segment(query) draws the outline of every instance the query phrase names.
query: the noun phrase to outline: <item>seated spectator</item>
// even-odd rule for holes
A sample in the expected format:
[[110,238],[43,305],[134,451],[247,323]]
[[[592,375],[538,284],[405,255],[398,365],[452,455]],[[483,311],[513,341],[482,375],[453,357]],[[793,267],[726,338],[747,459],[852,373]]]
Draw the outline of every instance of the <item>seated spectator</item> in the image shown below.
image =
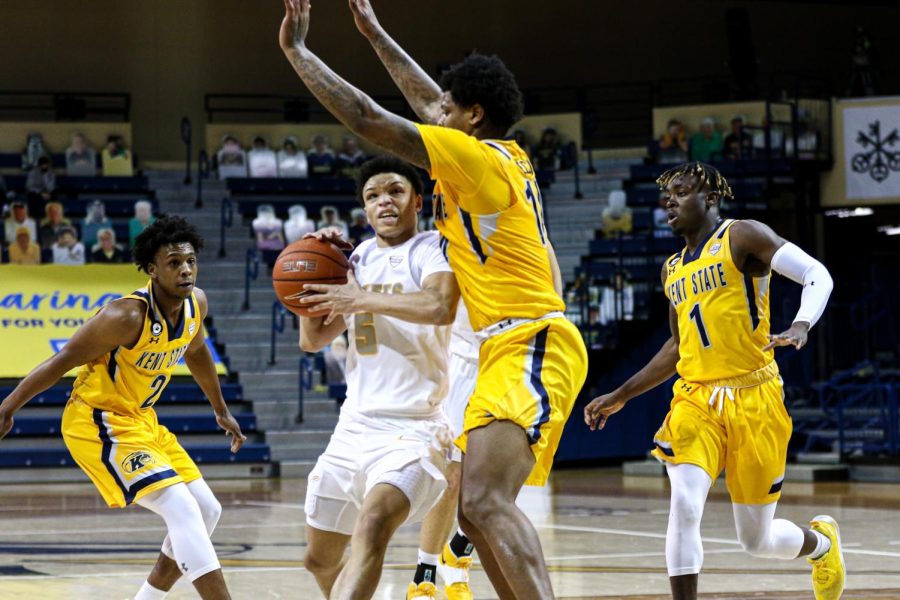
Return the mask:
[[263,137],[258,136],[253,139],[253,145],[251,149],[247,154],[247,159],[250,177],[277,177],[278,173],[277,160],[275,152],[269,148],[266,141]]
[[342,229],[344,239],[349,239],[349,230],[345,221],[341,220],[337,210],[334,206],[326,205],[321,208],[321,219],[317,224],[317,229],[321,229],[325,227],[338,227]]
[[288,136],[283,141],[282,149],[278,151],[277,156],[278,176],[288,178],[306,178],[308,175],[308,165],[306,156],[304,152],[298,149],[296,137]]
[[52,246],[53,260],[53,264],[70,265],[85,265],[85,252],[83,244],[78,241],[75,229],[71,227],[65,227],[60,230],[57,242]]
[[34,220],[28,216],[28,212],[27,205],[23,202],[19,201],[15,201],[11,204],[10,213],[5,220],[4,227],[5,240],[11,241],[15,238],[17,229],[22,226],[28,228],[31,241],[38,239],[38,233],[37,226]]
[[735,116],[731,121],[731,131],[725,138],[723,144],[723,157],[727,159],[734,160],[746,159],[751,158],[752,150],[752,138],[743,128],[744,124],[744,120],[742,116]]
[[348,231],[349,235],[348,240],[355,246],[365,240],[374,236],[374,232],[370,226],[364,209],[360,208],[354,208],[351,212],[351,222]]
[[559,164],[561,145],[556,130],[548,127],[543,132],[540,141],[534,149],[533,159],[537,170],[556,170]]
[[247,162],[247,154],[241,147],[237,138],[231,135],[226,135],[223,139],[223,143],[216,155],[217,168],[220,181],[232,177],[248,177]]
[[42,219],[39,231],[39,241],[42,249],[49,249],[56,242],[59,233],[62,228],[71,225],[69,219],[66,219],[63,214],[63,205],[58,202],[48,202],[45,206],[45,218]]
[[608,206],[603,210],[602,217],[602,221],[603,233],[605,237],[612,238],[616,237],[620,232],[624,234],[630,234],[632,230],[632,210],[626,206],[626,195],[624,191],[618,190],[614,190],[609,193],[608,200]]
[[700,131],[692,136],[690,140],[690,156],[692,161],[696,161],[707,162],[721,158],[723,145],[723,139],[721,133],[715,129],[715,123],[714,119],[707,117],[701,121]]
[[98,242],[92,247],[91,260],[92,263],[122,263],[126,262],[126,256],[122,248],[116,244],[115,233],[112,228],[103,228],[98,231]]
[[310,178],[329,177],[334,176],[335,158],[333,151],[329,148],[326,140],[323,135],[316,135],[313,139],[313,145],[307,153],[307,159]]
[[87,213],[81,224],[82,240],[86,248],[92,248],[98,242],[97,235],[101,228],[112,228],[112,222],[105,214],[105,205],[100,199],[92,201],[87,208]]
[[27,172],[38,166],[38,162],[41,157],[45,157],[49,158],[49,152],[45,149],[43,138],[40,133],[28,133],[26,140],[26,149],[22,156],[22,167],[23,171]]
[[306,208],[301,205],[293,205],[288,210],[288,219],[284,225],[286,242],[289,244],[302,238],[305,234],[314,232],[316,228],[314,222],[308,218]]
[[51,200],[54,191],[56,187],[56,182],[55,175],[52,170],[50,159],[46,156],[42,156],[37,160],[37,165],[28,172],[26,183],[26,190],[30,200],[42,203]]
[[66,174],[69,176],[96,176],[96,153],[89,145],[84,135],[80,133],[76,133],[72,138],[72,144],[66,151],[65,155],[66,159]]
[[688,143],[684,125],[678,119],[672,119],[668,122],[666,131],[661,137],[659,141],[659,162],[663,163],[676,162],[683,162],[687,161],[688,155]]
[[524,130],[518,129],[513,132],[513,139],[517,144],[526,154],[530,159],[532,156],[532,149],[530,144],[528,143],[527,136]]
[[658,206],[653,211],[653,229],[654,237],[662,238],[663,237],[672,237],[673,233],[668,224],[668,217],[667,200],[665,194],[661,194]]
[[260,250],[280,250],[284,248],[285,244],[283,232],[283,221],[276,216],[273,205],[263,204],[258,206],[257,212],[257,216],[252,223],[252,229],[255,235],[256,241],[256,248]]
[[15,241],[9,244],[9,260],[11,264],[28,265],[41,263],[41,248],[32,240],[29,228],[25,226],[18,226],[15,231]]
[[134,206],[134,217],[129,220],[129,244],[133,247],[137,236],[141,233],[151,224],[156,220],[152,214],[152,205],[149,201],[143,200],[138,200]]
[[107,139],[107,143],[101,154],[102,167],[104,176],[133,176],[134,172],[133,163],[131,154],[125,146],[123,138],[118,135],[110,135]]
[[358,141],[354,138],[349,136],[344,138],[341,150],[337,157],[335,165],[338,175],[342,177],[355,179],[358,168],[366,160],[366,156],[359,147]]

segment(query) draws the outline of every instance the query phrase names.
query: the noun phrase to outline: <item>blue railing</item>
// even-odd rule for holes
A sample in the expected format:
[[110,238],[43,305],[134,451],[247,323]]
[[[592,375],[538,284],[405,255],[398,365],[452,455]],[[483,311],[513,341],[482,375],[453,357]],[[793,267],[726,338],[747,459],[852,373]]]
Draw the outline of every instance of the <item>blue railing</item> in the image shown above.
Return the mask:
[[253,248],[249,248],[246,254],[245,271],[244,294],[244,302],[242,306],[242,310],[246,311],[250,310],[250,282],[257,279],[259,274],[260,258],[258,251]]
[[191,185],[191,179],[192,131],[191,120],[185,116],[182,119],[180,125],[180,130],[181,138],[186,148],[185,176],[183,181],[184,185]]
[[[202,189],[203,181],[209,177],[210,171],[210,164],[207,152],[204,150],[200,150],[198,154],[197,175],[197,187],[195,203],[195,208],[200,208],[203,206],[202,195]],[[186,177],[186,184],[190,184],[190,177]]]
[[296,418],[296,422],[301,423],[304,419],[304,400],[305,392],[312,390],[313,382],[313,376],[314,372],[313,363],[307,356],[302,356],[299,361],[299,373],[298,406],[298,414]]
[[270,352],[269,365],[273,365],[277,362],[276,358],[277,340],[277,334],[283,333],[285,325],[285,318],[288,312],[281,303],[277,300],[272,303],[271,322]]
[[225,244],[226,240],[226,228],[230,228],[233,223],[233,218],[234,214],[233,205],[229,197],[225,196],[222,200],[221,206],[220,229],[220,241],[219,258],[224,258],[226,254]]

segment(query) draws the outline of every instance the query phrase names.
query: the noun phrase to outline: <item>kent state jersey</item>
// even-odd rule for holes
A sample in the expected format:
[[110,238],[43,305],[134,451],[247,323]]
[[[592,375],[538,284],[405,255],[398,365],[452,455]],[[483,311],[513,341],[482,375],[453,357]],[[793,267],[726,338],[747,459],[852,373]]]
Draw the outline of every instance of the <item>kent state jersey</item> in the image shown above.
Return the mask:
[[770,328],[769,299],[769,276],[755,278],[740,272],[732,259],[730,243],[730,226],[736,221],[728,220],[720,223],[693,254],[686,249],[668,259],[664,292],[676,311],[680,342],[677,369],[680,376],[687,380],[700,382],[724,379],[739,376],[764,367],[773,361],[774,350],[763,351]]
[[167,384],[176,365],[181,360],[195,336],[201,334],[202,322],[199,305],[194,294],[185,300],[179,321],[171,325],[159,311],[154,298],[152,284],[148,283],[146,287],[124,297],[141,300],[147,305],[143,328],[137,343],[132,348],[120,347],[82,366],[75,381],[72,394],[93,408],[114,413],[142,417],[151,409]]
[[537,318],[551,312],[564,310],[565,304],[554,289],[541,196],[530,161],[522,149],[512,140],[479,140],[460,131],[439,126],[417,125],[429,155],[432,178],[436,180],[434,191],[434,221],[443,238],[445,252],[459,284],[474,330],[478,331],[505,318]]

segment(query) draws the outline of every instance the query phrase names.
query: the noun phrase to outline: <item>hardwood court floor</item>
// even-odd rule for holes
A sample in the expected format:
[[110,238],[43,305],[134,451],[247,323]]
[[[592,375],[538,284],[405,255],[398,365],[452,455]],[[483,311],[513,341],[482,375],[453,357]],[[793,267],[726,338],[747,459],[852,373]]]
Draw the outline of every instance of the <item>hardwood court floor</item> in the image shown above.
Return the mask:
[[[105,508],[90,483],[58,485],[6,485],[0,488],[0,599],[126,599],[139,587],[153,563],[165,532],[160,518],[140,508],[114,511]],[[538,528],[557,594],[562,598],[626,598],[630,600],[662,600],[669,597],[664,557],[664,535],[667,517],[667,484],[663,479],[623,477],[618,469],[556,471],[546,489],[531,490],[519,500]],[[305,480],[244,480],[211,482],[225,509],[214,539],[234,599],[319,599],[312,577],[301,567],[305,541],[303,510]],[[884,484],[798,484],[787,484],[777,516],[803,522],[824,511],[839,519],[844,539],[849,576],[845,599],[900,599],[900,486]],[[705,512],[703,530],[706,557],[700,597],[707,599],[766,598],[789,600],[812,598],[809,569],[805,562],[750,559],[739,550],[723,482],[717,483]],[[411,575],[417,547],[417,527],[404,527],[393,540],[376,599],[401,600]],[[476,598],[496,598],[483,572],[476,568],[471,579]],[[181,581],[168,597],[174,599],[197,598],[192,588]]]

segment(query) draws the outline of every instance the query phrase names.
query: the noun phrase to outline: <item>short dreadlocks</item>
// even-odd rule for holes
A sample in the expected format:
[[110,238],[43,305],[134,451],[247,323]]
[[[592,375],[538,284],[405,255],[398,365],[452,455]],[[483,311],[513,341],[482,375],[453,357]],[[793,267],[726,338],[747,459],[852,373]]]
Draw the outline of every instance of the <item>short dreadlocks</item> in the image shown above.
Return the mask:
[[718,193],[724,199],[735,200],[732,191],[727,181],[716,168],[702,162],[694,162],[682,164],[666,171],[657,178],[656,182],[663,191],[676,177],[696,176],[698,183],[698,190],[706,188],[711,191]]

